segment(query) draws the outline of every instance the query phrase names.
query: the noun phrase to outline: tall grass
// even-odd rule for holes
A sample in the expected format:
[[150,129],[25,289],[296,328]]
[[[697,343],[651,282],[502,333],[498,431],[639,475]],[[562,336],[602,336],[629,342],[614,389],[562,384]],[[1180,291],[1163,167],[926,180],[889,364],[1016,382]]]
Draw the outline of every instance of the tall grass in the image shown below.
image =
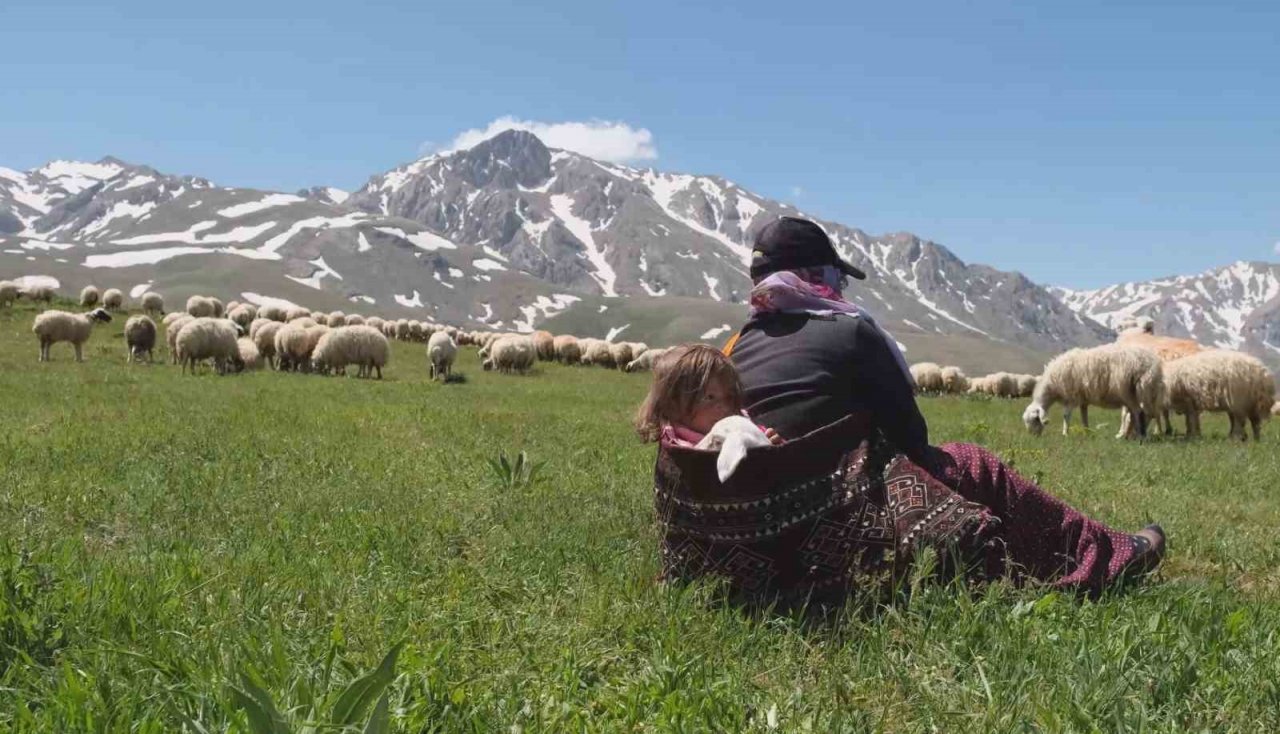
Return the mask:
[[[1098,415],[1094,431],[1032,439],[1021,430],[1019,402],[924,399],[934,441],[980,440],[1082,509],[1124,529],[1160,520],[1172,536],[1172,554],[1159,582],[1093,603],[1033,589],[924,587],[906,603],[849,612],[820,629],[789,618],[750,619],[709,604],[706,589],[659,587],[650,491],[653,450],[634,439],[628,420],[646,385],[644,376],[543,364],[529,378],[484,373],[468,348],[458,362],[463,384],[430,382],[423,346],[398,344],[383,382],[269,373],[185,376],[167,365],[126,366],[120,319],[96,332],[80,365],[61,344],[49,364],[38,365],[28,306],[0,314],[0,730],[46,731],[254,731],[244,696],[266,695],[289,731],[328,726],[337,701],[402,641],[384,709],[390,731],[423,731],[1265,731],[1280,728],[1280,504],[1276,425],[1259,445],[1227,442],[1225,420],[1206,421],[1206,439],[1125,443],[1112,440],[1117,415]],[[351,730],[378,715],[372,697]]]

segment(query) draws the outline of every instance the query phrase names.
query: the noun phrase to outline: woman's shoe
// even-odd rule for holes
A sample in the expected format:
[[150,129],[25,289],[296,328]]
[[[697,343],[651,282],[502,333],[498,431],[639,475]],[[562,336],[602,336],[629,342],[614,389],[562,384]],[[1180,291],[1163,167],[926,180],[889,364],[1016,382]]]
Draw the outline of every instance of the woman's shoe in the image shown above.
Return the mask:
[[1135,534],[1131,536],[1135,552],[1122,571],[1122,575],[1128,578],[1135,579],[1148,575],[1156,569],[1163,560],[1166,550],[1167,544],[1165,532],[1158,524],[1152,524]]

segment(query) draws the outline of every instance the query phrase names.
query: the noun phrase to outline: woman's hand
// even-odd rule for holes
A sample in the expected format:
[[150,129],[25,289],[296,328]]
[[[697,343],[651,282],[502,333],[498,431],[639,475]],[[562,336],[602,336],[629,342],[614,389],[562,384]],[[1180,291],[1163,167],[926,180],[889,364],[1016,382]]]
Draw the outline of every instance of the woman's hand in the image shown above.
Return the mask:
[[764,429],[765,437],[774,445],[781,445],[786,442],[784,438],[778,434],[774,428],[770,427]]

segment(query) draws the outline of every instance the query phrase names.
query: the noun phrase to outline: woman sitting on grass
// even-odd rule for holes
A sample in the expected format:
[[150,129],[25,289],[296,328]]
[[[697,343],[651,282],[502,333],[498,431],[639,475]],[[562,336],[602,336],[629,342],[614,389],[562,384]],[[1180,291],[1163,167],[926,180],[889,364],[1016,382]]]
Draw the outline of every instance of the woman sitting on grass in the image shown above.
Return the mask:
[[[751,318],[725,348],[743,388],[740,400],[730,400],[719,412],[736,411],[741,403],[754,421],[774,427],[788,442],[750,450],[728,481],[717,476],[707,454],[682,443],[678,413],[657,416],[669,426],[657,431],[642,411],[641,434],[660,442],[655,491],[660,520],[664,523],[663,565],[668,578],[720,577],[742,601],[784,604],[838,603],[870,574],[899,574],[924,546],[939,551],[943,573],[1034,580],[1091,594],[1152,571],[1162,560],[1165,544],[1164,532],[1154,524],[1135,535],[1116,531],[1076,510],[1018,474],[985,449],[971,444],[930,445],[907,368],[895,342],[861,309],[841,296],[846,274],[863,279],[863,272],[840,260],[824,231],[813,222],[784,216],[758,234],[752,258]],[[684,382],[686,407],[708,390],[717,399],[728,368],[708,362],[703,382]],[[675,351],[654,365],[654,390],[670,383],[670,373],[688,372],[695,350]],[[652,390],[646,407],[659,398]]]

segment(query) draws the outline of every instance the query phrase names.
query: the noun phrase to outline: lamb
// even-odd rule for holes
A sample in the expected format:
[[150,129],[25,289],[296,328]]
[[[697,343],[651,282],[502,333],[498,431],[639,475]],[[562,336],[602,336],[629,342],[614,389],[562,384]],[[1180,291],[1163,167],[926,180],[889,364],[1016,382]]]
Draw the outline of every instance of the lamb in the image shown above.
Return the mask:
[[227,373],[235,364],[239,357],[238,336],[238,326],[230,320],[210,317],[199,317],[183,324],[178,332],[176,341],[177,353],[184,373],[189,369],[195,375],[197,363],[207,359],[213,359],[217,374],[222,375]]
[[949,366],[941,369],[941,376],[943,391],[950,394],[961,394],[967,392],[970,385],[970,381],[961,369],[955,366]]
[[542,361],[549,361],[555,359],[554,337],[550,332],[543,330],[533,332],[532,337],[538,359]]
[[186,301],[186,312],[194,318],[210,318],[215,317],[216,309],[212,299],[203,296],[193,295]]
[[612,368],[616,366],[611,348],[609,343],[598,339],[589,339],[584,347],[582,353],[582,364],[597,365]]
[[266,360],[271,369],[276,369],[276,358],[275,339],[279,331],[286,326],[280,321],[258,319],[255,323],[257,329],[252,329],[250,338],[254,341],[262,358]]
[[1159,358],[1149,350],[1121,344],[1110,344],[1087,349],[1072,349],[1054,358],[1046,367],[1036,385],[1031,404],[1024,411],[1023,422],[1033,435],[1039,435],[1043,430],[1049,409],[1056,402],[1064,403],[1063,434],[1067,434],[1073,409],[1080,405],[1082,425],[1088,427],[1087,407],[1092,404],[1113,408],[1125,408],[1130,412],[1122,421],[1118,437],[1146,436],[1146,416],[1157,415],[1165,400],[1164,374]]
[[345,319],[345,314],[341,311],[336,310],[329,313],[327,319],[329,320],[327,325],[334,328],[343,326],[346,324]]
[[429,372],[430,379],[434,380],[438,376],[447,383],[457,352],[457,343],[444,331],[434,333],[428,341],[427,354],[430,367]]
[[101,295],[99,289],[91,284],[83,288],[80,295],[80,306],[87,308],[96,307],[101,299]]
[[238,361],[236,366],[238,371],[249,370],[258,370],[262,368],[262,356],[255,343],[251,338],[245,337],[241,337],[237,339]]
[[312,361],[316,371],[325,374],[332,370],[344,372],[347,365],[354,364],[359,366],[358,377],[371,377],[376,371],[377,379],[382,379],[382,368],[388,363],[390,356],[390,346],[386,337],[377,330],[364,324],[327,330],[315,346]]
[[313,352],[319,340],[328,328],[315,325],[302,325],[299,320],[287,324],[275,333],[274,352],[277,359],[277,369],[284,371],[309,371]]
[[19,286],[14,282],[6,280],[0,280],[0,307],[8,305],[10,306],[17,300],[20,290]]
[[166,331],[166,339],[170,354],[170,364],[178,364],[177,338],[183,326],[195,318],[184,312],[175,312],[164,318],[164,323]]
[[[482,368],[487,371],[496,370],[502,373],[524,373],[531,369],[536,359],[536,351],[532,339],[527,336],[506,336],[496,340],[493,344],[488,357],[482,362]],[[606,344],[605,353],[609,352]]]
[[910,366],[910,372],[915,384],[917,393],[941,393],[944,386],[941,366],[932,362],[922,362]]
[[664,349],[647,349],[625,366],[625,372],[630,372],[651,371],[654,362],[667,351]]
[[1186,416],[1186,432],[1189,437],[1201,435],[1199,415],[1202,411],[1226,411],[1230,418],[1229,437],[1247,441],[1245,421],[1251,425],[1255,441],[1260,440],[1261,423],[1268,418],[1275,401],[1275,384],[1273,376],[1261,362],[1252,356],[1233,351],[1216,349],[1203,351],[1183,358],[1167,362],[1164,367],[1168,393],[1168,408]]
[[259,307],[258,316],[261,318],[282,323],[286,321],[286,311],[282,306],[275,304],[264,304]]
[[610,355],[615,366],[619,369],[624,369],[634,358],[630,342],[625,342],[609,344]]
[[40,344],[39,361],[44,362],[50,361],[50,349],[53,344],[60,342],[69,342],[73,345],[77,362],[83,362],[82,347],[89,337],[94,324],[110,322],[112,318],[105,309],[98,308],[87,313],[78,314],[55,310],[45,311],[35,317],[32,330],[37,336]]
[[157,326],[152,319],[144,315],[135,315],[127,320],[124,329],[124,334],[128,351],[128,363],[141,360],[144,352],[148,363],[152,362],[157,333]]
[[581,350],[579,341],[576,337],[569,335],[559,335],[554,338],[553,342],[554,354],[556,361],[567,364],[577,364],[581,359]]
[[158,293],[149,291],[144,293],[141,299],[141,304],[143,309],[147,314],[155,316],[163,315],[164,311],[164,304],[163,297]]

